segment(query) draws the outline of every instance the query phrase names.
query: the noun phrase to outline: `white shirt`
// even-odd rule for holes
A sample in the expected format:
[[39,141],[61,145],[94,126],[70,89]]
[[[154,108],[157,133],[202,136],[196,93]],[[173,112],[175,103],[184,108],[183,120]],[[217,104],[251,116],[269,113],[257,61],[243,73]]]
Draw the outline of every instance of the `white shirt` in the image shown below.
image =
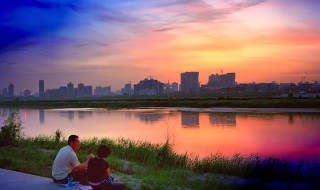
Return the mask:
[[72,148],[72,147],[68,145],[60,149],[54,161],[52,169],[52,176],[56,179],[60,180],[65,178],[67,177],[69,173],[71,173],[73,168],[79,166],[80,164],[80,163],[76,154]]

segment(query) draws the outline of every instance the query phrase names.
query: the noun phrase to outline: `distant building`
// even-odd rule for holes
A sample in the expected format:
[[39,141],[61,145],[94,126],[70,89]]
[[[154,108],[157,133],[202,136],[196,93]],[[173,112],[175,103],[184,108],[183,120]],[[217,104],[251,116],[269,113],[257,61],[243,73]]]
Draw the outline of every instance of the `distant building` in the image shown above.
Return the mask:
[[44,80],[39,80],[39,97],[41,98],[45,97],[45,93]]
[[31,91],[27,88],[26,87],[23,93],[23,97],[30,97],[31,95]]
[[199,91],[199,72],[183,72],[185,73],[181,73],[181,87],[180,91],[183,92],[190,92],[195,93]]
[[8,95],[8,89],[6,88],[5,87],[2,91],[2,95],[3,97],[7,97]]
[[11,82],[8,87],[8,95],[9,97],[13,97],[14,95],[14,86]]
[[208,85],[206,86],[213,88],[221,88],[230,87],[236,85],[236,80],[235,82],[236,74],[234,73],[227,73],[225,74],[220,75],[218,74],[213,74],[209,76]]
[[53,99],[57,98],[60,98],[60,90],[58,89],[47,89],[45,93],[47,98],[55,98]]
[[74,87],[73,83],[69,82],[67,85],[68,91],[68,97],[74,97],[75,95],[74,91]]
[[79,83],[78,85],[77,94],[78,97],[83,97],[84,95],[84,84],[83,83]]
[[169,93],[178,92],[179,90],[179,84],[175,82],[174,82],[170,84],[168,80],[168,83],[164,84],[164,91],[165,93]]
[[128,84],[125,84],[124,88],[121,89],[121,94],[124,95],[132,95],[133,93],[133,91],[131,83],[126,83]]
[[179,84],[177,82],[173,82],[171,85],[173,93],[174,92],[178,92],[179,90]]
[[93,92],[93,88],[90,84],[89,86],[85,86],[84,89],[84,96],[92,96]]
[[153,79],[143,79],[145,80],[141,80],[139,83],[134,85],[134,94],[139,95],[153,95],[160,94],[164,92],[164,84],[157,80]]
[[61,98],[64,98],[68,96],[68,90],[67,86],[63,86],[59,87],[59,91],[58,89],[59,93],[59,97]]
[[94,91],[95,95],[98,96],[108,96],[112,95],[111,88],[111,86],[104,87],[98,86],[97,86]]

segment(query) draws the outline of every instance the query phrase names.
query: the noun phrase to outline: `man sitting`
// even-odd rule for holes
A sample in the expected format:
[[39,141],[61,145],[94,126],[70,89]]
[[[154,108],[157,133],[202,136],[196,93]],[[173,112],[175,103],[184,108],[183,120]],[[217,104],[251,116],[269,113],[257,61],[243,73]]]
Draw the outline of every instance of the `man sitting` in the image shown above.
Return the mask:
[[67,183],[68,181],[68,177],[72,176],[74,181],[78,181],[82,184],[84,185],[88,185],[87,168],[89,160],[95,156],[91,153],[88,157],[88,160],[82,164],[81,165],[75,152],[75,151],[79,149],[80,148],[80,144],[79,137],[76,135],[70,135],[68,139],[68,145],[60,149],[54,161],[52,169],[52,177],[55,183]]

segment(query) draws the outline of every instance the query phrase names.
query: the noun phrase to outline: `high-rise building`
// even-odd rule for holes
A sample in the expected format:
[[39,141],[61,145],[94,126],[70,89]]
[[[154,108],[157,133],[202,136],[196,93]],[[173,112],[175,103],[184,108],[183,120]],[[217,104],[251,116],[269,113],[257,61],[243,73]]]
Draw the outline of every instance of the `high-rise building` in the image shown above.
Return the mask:
[[66,86],[63,86],[59,87],[59,91],[58,89],[59,93],[59,97],[61,98],[64,98],[68,96],[68,88]]
[[111,86],[104,87],[98,86],[97,86],[94,91],[96,96],[108,96],[112,95],[111,88]]
[[87,86],[84,86],[84,95],[87,96],[92,96],[93,89],[91,85]]
[[75,93],[74,92],[74,87],[73,83],[69,82],[67,85],[68,90],[67,95],[68,93],[68,97],[73,97]]
[[85,93],[85,87],[83,83],[79,83],[78,86],[78,91],[77,95],[80,97],[83,97]]
[[11,83],[13,82],[11,82],[8,87],[8,93],[9,97],[13,97],[14,95],[14,85]]
[[172,86],[172,90],[173,92],[177,92],[179,89],[179,84],[176,82],[174,82],[170,85]]
[[214,88],[223,88],[232,86],[236,85],[235,78],[236,78],[236,74],[234,73],[227,73],[225,74],[220,75],[218,74],[213,74],[209,76],[208,85],[209,87]]
[[132,95],[133,92],[131,83],[126,83],[128,84],[125,84],[124,88],[121,89],[121,91],[123,95]]
[[153,79],[146,79],[142,80],[137,84],[134,85],[134,93],[138,95],[154,95],[163,93],[164,88],[164,84],[157,80]]
[[39,97],[41,97],[41,98],[45,97],[45,91],[44,84],[44,80],[39,80]]
[[185,73],[181,73],[181,92],[190,92],[195,93],[199,91],[199,72],[183,72]]
[[8,89],[6,88],[5,87],[2,91],[2,95],[3,97],[7,97],[8,95]]
[[31,91],[27,88],[26,87],[23,93],[23,97],[30,97],[31,95]]
[[164,91],[165,93],[169,93],[178,92],[179,90],[179,84],[175,82],[174,82],[170,84],[168,80],[168,83],[164,84]]

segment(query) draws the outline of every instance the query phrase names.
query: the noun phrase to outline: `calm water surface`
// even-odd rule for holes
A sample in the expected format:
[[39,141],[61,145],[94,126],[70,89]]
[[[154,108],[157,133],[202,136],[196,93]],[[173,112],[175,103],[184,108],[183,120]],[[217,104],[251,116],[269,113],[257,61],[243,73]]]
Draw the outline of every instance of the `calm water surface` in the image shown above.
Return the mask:
[[[185,108],[171,109],[132,109],[128,110],[82,109],[19,109],[17,110],[5,108],[0,108],[0,120],[1,125],[13,111],[18,111],[24,127],[23,131],[25,135],[29,136],[48,135],[53,135],[57,129],[60,129],[65,137],[71,134],[77,134],[81,138],[102,137],[115,138],[122,137],[128,139],[146,141],[156,143],[161,143],[165,142],[168,136],[173,143],[175,151],[179,153],[188,153],[202,157],[219,152],[225,155],[230,156],[236,153],[247,155],[254,153],[288,159],[294,161],[298,161],[302,158],[306,160],[320,160],[320,112],[316,113],[282,113],[283,111],[288,112],[294,112],[298,110],[293,110],[235,109],[189,109]],[[302,110],[302,112],[308,112],[308,110]]]

